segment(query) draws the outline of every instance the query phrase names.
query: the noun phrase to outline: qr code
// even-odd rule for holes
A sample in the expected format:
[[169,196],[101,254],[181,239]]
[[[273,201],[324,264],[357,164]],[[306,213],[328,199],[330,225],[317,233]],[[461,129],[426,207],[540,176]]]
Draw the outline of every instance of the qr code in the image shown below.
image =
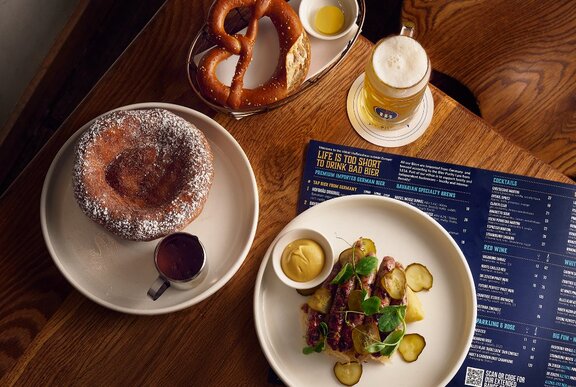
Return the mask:
[[484,370],[482,369],[467,367],[466,372],[465,385],[467,386],[478,387],[482,387],[483,385]]

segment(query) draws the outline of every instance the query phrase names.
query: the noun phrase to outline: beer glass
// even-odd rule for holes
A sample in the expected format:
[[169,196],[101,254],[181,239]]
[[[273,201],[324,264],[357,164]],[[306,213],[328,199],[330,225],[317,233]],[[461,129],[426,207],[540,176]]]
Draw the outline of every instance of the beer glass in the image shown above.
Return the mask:
[[431,69],[430,61],[423,47],[413,38],[414,26],[407,23],[402,28],[400,34],[387,37],[379,41],[372,50],[371,56],[366,66],[364,84],[359,104],[360,114],[365,121],[374,126],[385,129],[393,129],[404,124],[413,116],[423,97],[430,77]]

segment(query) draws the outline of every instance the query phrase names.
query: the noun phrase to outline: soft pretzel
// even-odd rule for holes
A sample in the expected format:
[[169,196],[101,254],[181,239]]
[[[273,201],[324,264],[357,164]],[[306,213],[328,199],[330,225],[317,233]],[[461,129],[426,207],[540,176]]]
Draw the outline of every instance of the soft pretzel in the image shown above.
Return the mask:
[[[218,47],[212,48],[200,61],[197,79],[202,93],[209,100],[234,109],[267,105],[284,98],[304,82],[310,64],[310,43],[297,14],[284,0],[216,0],[209,13],[208,20],[209,28],[216,38]],[[279,38],[280,53],[276,68],[271,78],[261,85],[253,89],[244,88],[243,79],[253,55],[253,48],[258,29],[258,20],[267,15],[275,27]],[[226,17],[232,10],[243,7],[252,7],[252,15],[245,35],[237,34],[231,35],[225,31],[224,24]],[[215,71],[220,62],[232,55],[238,55],[239,59],[230,87],[218,80]]]

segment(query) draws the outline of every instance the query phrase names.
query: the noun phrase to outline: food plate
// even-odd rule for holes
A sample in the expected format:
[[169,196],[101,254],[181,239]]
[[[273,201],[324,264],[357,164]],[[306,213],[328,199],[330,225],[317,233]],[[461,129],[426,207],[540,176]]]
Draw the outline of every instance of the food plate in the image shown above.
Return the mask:
[[[418,293],[426,313],[424,320],[408,324],[407,333],[416,332],[425,337],[427,345],[416,362],[405,363],[396,352],[386,365],[372,362],[363,364],[363,373],[358,386],[388,385],[393,386],[435,386],[446,385],[456,373],[465,358],[473,337],[476,318],[476,298],[472,275],[462,252],[447,232],[427,214],[403,202],[393,199],[370,195],[354,195],[329,200],[304,211],[287,225],[282,232],[295,228],[304,227],[320,231],[332,241],[336,255],[360,237],[370,238],[375,242],[379,260],[386,255],[392,256],[405,265],[416,262],[426,265],[434,277],[434,286],[430,291]],[[269,362],[279,377],[287,384],[293,386],[316,386],[339,385],[333,373],[334,359],[324,353],[302,354],[305,333],[299,309],[306,299],[280,281],[275,274],[272,267],[270,257],[275,240],[268,250],[259,270],[256,282],[254,300],[255,324],[260,343]]]
[[76,289],[97,303],[114,310],[135,314],[158,314],[171,312],[191,306],[207,298],[228,282],[240,267],[247,255],[254,238],[258,216],[258,195],[256,181],[248,159],[238,143],[223,127],[203,114],[182,106],[162,103],[142,103],[123,107],[119,109],[165,108],[196,125],[206,136],[213,150],[215,175],[212,187],[203,211],[184,231],[197,235],[204,245],[208,264],[206,278],[194,289],[182,291],[170,288],[156,301],[152,301],[146,294],[157,276],[153,260],[154,249],[158,241],[138,242],[124,240],[108,232],[85,216],[81,211],[74,198],[72,188],[72,173],[75,144],[81,133],[88,128],[92,121],[80,128],[63,146],[53,161],[45,179],[42,192],[40,213],[43,235],[48,249],[58,268]]
[[[359,12],[356,23],[356,27],[343,37],[333,40],[322,40],[309,35],[311,47],[311,59],[310,68],[306,80],[295,93],[275,103],[257,108],[235,110],[215,104],[205,99],[200,92],[196,79],[197,65],[206,50],[214,46],[213,41],[205,24],[191,44],[187,62],[188,79],[193,89],[204,102],[216,110],[226,113],[238,118],[267,111],[280,106],[291,100],[314,84],[340,62],[344,58],[359,35],[365,18],[365,7],[364,0],[357,0],[359,5]],[[268,17],[259,20],[258,27],[258,37],[255,42],[253,59],[245,75],[244,82],[246,88],[253,88],[263,83],[271,76],[275,69],[279,52],[279,45],[276,30]],[[216,73],[221,82],[230,85],[239,56],[232,56],[227,60],[222,62],[218,67]],[[300,0],[292,0],[288,3],[298,12]],[[245,18],[238,12],[236,24],[240,24]],[[245,28],[238,33],[245,34]],[[231,13],[230,18],[237,16]]]

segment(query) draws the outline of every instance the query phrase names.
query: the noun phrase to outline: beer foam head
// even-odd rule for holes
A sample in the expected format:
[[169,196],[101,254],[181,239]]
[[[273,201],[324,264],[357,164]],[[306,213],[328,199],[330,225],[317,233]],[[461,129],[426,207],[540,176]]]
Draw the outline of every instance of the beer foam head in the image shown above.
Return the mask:
[[386,84],[398,88],[407,88],[415,85],[422,81],[428,70],[428,59],[425,51],[421,45],[415,40],[409,37],[400,35],[387,38],[380,42],[374,50],[372,58],[372,64],[377,77]]

